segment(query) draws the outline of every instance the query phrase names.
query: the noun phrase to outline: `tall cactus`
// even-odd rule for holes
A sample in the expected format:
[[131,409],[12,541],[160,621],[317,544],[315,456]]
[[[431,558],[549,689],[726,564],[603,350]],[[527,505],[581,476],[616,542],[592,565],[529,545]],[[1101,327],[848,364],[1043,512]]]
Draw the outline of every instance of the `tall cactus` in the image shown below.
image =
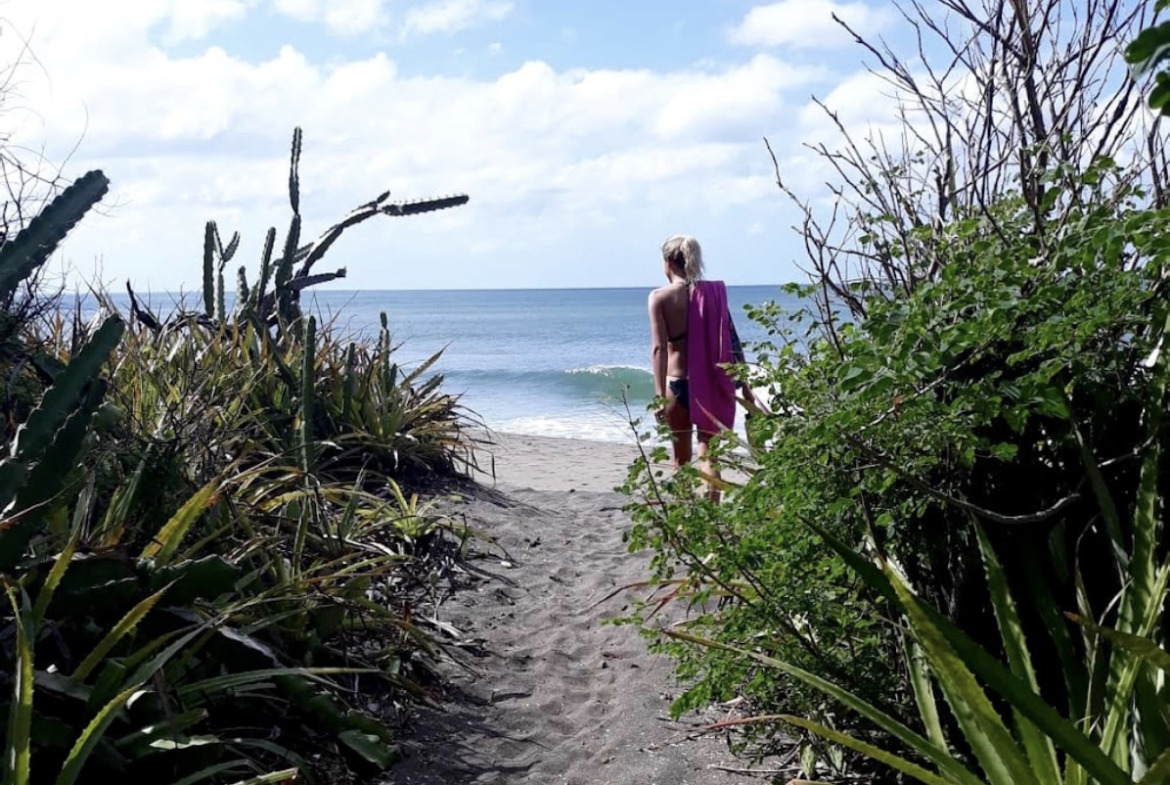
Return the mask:
[[224,276],[223,272],[227,264],[234,255],[239,246],[240,235],[235,231],[227,246],[223,245],[216,222],[208,221],[205,226],[203,261],[203,296],[205,313],[209,318],[213,318],[222,323],[226,317]]
[[270,228],[267,234],[261,260],[260,272],[258,282],[250,298],[246,300],[248,311],[255,313],[260,312],[261,303],[265,297],[268,284],[272,274],[272,261],[276,237],[276,228]]
[[[292,214],[288,231],[279,255],[275,255],[276,229],[268,229],[256,283],[249,289],[244,271],[239,272],[235,312],[237,317],[253,314],[264,324],[276,328],[277,340],[301,340],[304,335],[299,295],[304,289],[347,276],[344,266],[332,272],[312,273],[313,268],[347,228],[379,215],[395,217],[411,216],[462,205],[470,201],[466,194],[417,201],[391,202],[389,191],[353,210],[309,244],[301,245],[302,227],[299,168],[303,136],[299,127],[294,129],[290,153],[288,196]],[[238,244],[239,234],[235,234],[226,248],[220,244],[218,230],[214,222],[208,222],[205,232],[203,282],[204,309],[208,317],[223,321],[228,317],[223,306],[223,268]],[[218,275],[214,265],[218,256]]]

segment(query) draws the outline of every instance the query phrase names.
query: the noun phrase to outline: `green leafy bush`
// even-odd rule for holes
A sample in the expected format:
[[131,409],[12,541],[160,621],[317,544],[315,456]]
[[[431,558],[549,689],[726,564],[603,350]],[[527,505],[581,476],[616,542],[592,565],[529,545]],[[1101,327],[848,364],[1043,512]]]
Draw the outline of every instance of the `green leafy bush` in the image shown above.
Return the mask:
[[[961,3],[971,34],[932,21],[927,6],[907,7],[909,16],[949,42],[953,62],[924,65],[926,77],[886,49],[883,61],[907,132],[898,150],[846,136],[841,151],[822,150],[840,177],[831,220],[820,225],[807,202],[799,200],[813,283],[792,288],[809,306],[791,318],[769,305],[752,311],[771,333],[750,380],[767,397],[772,413],[751,419],[747,457],[725,453],[749,478],[717,507],[695,498],[696,471],[655,478],[644,461],[631,471],[632,547],[655,550],[654,577],[690,613],[672,629],[660,629],[650,603],[636,617],[676,659],[687,688],[675,710],[744,695],[763,717],[749,732],[764,753],[786,747],[796,724],[844,744],[843,731],[922,764],[924,751],[891,731],[891,718],[931,738],[948,758],[936,781],[967,781],[973,771],[999,782],[984,738],[971,734],[965,707],[955,706],[950,653],[926,639],[940,629],[972,673],[1007,732],[1003,756],[1025,756],[1040,781],[1094,781],[1062,741],[1057,777],[1030,745],[1049,745],[1015,717],[1018,697],[1033,708],[1041,701],[1130,777],[1156,770],[1165,742],[1163,679],[1150,664],[1139,665],[1129,688],[1109,676],[1136,660],[1088,631],[1116,626],[1154,648],[1163,645],[1162,601],[1152,567],[1167,557],[1160,523],[1138,515],[1143,504],[1165,498],[1165,471],[1144,472],[1142,458],[1166,437],[1152,422],[1165,403],[1151,399],[1151,368],[1163,331],[1168,224],[1160,136],[1147,135],[1122,83],[1069,86],[1070,71],[1115,65],[1117,41],[1131,35],[1139,13],[1088,14],[1076,42],[1043,24],[1048,4],[1015,4],[1002,14]],[[842,754],[804,734],[806,770],[814,771],[817,757],[840,765]],[[1026,689],[1004,695],[989,663],[1002,660]],[[1017,114],[1000,111],[1005,81],[1024,108]],[[955,69],[971,82],[961,95],[947,89]],[[1013,634],[1003,632],[1006,597],[1014,598]],[[978,67],[999,51],[995,80]],[[1147,630],[1134,621],[1148,612],[1157,622]],[[1060,106],[1095,106],[1095,112],[1061,112]]]

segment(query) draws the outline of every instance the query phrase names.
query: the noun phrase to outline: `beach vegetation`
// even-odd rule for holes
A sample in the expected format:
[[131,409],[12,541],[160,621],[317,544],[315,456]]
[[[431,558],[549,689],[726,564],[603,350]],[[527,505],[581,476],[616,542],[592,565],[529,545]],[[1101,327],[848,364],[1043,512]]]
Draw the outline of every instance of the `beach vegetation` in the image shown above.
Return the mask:
[[915,64],[856,31],[897,104],[900,134],[856,136],[841,123],[842,145],[819,148],[834,175],[835,204],[828,219],[776,178],[801,213],[810,283],[792,287],[808,307],[788,314],[769,304],[751,310],[771,338],[754,349],[758,365],[741,369],[769,406],[748,423],[749,445],[725,439],[723,460],[742,472],[718,506],[701,499],[696,469],[669,476],[642,460],[631,469],[632,549],[652,548],[658,590],[633,617],[675,661],[684,686],[676,713],[741,696],[756,712],[736,725],[757,753],[791,755],[808,775],[850,769],[926,782],[1159,782],[1167,777],[1170,725],[1165,710],[1167,548],[1164,543],[1167,278],[1170,228],[1161,130],[1145,107],[1142,73],[1126,70],[1125,48],[1150,21],[1153,3],[1093,2],[1081,9],[1075,32],[1061,23],[1066,3],[956,2],[941,10],[906,4],[905,21],[933,44]]
[[[224,244],[214,223],[205,228],[203,309],[155,314],[130,291],[131,308],[122,314],[104,291],[92,316],[56,307],[5,313],[0,366],[7,381],[0,476],[0,686],[3,783],[238,782],[338,781],[387,768],[398,755],[393,729],[406,703],[422,695],[440,645],[410,607],[436,581],[468,533],[408,489],[463,470],[474,460],[467,416],[427,365],[399,368],[385,317],[378,336],[343,338],[335,327],[301,311],[300,294],[307,286],[339,276],[310,271],[343,229],[376,215],[408,215],[462,204],[466,196],[414,203],[391,202],[386,194],[360,207],[311,244],[300,243],[299,129],[294,137],[289,193],[293,216],[280,256],[271,230],[257,279],[250,288],[241,268],[234,298],[224,292],[223,270],[238,248],[238,235]],[[107,178],[94,170],[62,190],[0,247],[0,302],[28,284],[65,236],[106,194]]]

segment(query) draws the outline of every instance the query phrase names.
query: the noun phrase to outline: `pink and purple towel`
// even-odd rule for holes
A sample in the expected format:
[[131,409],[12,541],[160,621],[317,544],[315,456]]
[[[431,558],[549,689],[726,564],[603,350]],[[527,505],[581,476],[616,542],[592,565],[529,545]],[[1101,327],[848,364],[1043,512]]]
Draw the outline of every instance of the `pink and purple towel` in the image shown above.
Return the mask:
[[730,317],[725,284],[721,281],[700,281],[693,284],[689,303],[687,329],[687,370],[689,382],[689,407],[692,421],[699,432],[710,434],[733,428],[736,402],[734,381],[722,366],[733,362]]

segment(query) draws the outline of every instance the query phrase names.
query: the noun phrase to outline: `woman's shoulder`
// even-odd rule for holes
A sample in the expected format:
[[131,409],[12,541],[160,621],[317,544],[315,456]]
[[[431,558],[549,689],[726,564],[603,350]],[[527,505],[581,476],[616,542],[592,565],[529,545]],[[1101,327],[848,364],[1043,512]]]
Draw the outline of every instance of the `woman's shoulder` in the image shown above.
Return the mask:
[[652,301],[660,300],[668,297],[680,287],[672,284],[666,284],[652,290],[649,294],[649,299]]

